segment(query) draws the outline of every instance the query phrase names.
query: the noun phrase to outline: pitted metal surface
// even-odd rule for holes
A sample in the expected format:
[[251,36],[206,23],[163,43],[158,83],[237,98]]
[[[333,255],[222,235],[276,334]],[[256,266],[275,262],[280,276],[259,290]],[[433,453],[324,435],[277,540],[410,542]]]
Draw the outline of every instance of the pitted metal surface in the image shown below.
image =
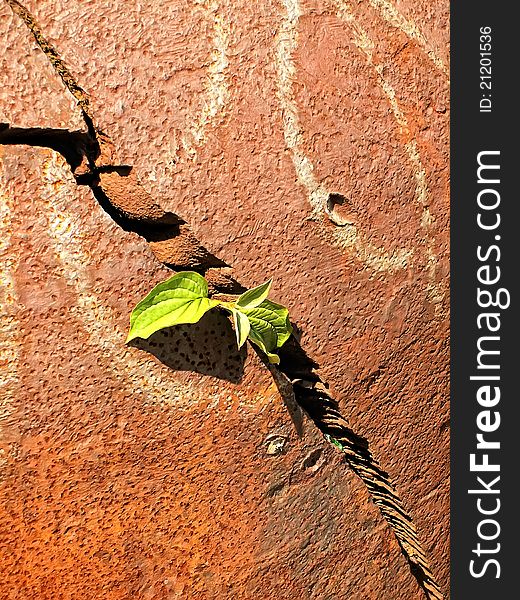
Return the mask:
[[[288,305],[344,413],[372,443],[399,486],[444,583],[447,576],[447,193],[446,78],[443,70],[442,19],[426,13],[423,35],[412,27],[414,10],[374,1],[365,5],[281,3],[264,15],[259,7],[245,6],[240,19],[230,20],[232,5],[200,2],[192,9],[214,34],[195,39],[181,34],[185,17],[177,15],[177,37],[153,39],[153,15],[165,6],[121,7],[114,28],[126,22],[130,32],[114,56],[105,44],[116,35],[101,2],[63,5],[51,16],[49,2],[31,8],[68,54],[76,43],[96,49],[94,60],[71,62],[95,98],[100,120],[118,142],[149,191],[161,197],[161,208],[188,218],[198,238],[251,284],[273,275],[276,295]],[[414,598],[418,593],[387,529],[360,486],[335,458],[309,479],[298,465],[310,464],[308,442],[295,442],[302,454],[276,471],[278,455],[266,455],[260,430],[292,427],[264,370],[251,358],[236,357],[237,370],[210,372],[216,356],[199,358],[199,375],[174,364],[173,370],[122,344],[130,306],[164,274],[142,238],[120,231],[86,193],[76,187],[60,157],[48,151],[5,147],[2,151],[5,245],[7,387],[12,391],[7,425],[4,429],[8,515],[18,524],[8,542],[13,558],[29,546],[27,570],[12,569],[6,584],[49,599],[61,585],[71,597],[87,585],[92,598],[107,590],[108,597],[279,597]],[[170,426],[177,436],[164,451],[164,461],[175,456],[181,466],[167,481],[175,489],[185,467],[195,475],[193,491],[182,487],[180,510],[196,504],[199,524],[216,544],[208,551],[205,536],[187,535],[176,519],[171,496],[165,500],[163,543],[145,507],[164,487],[163,437],[146,424],[146,416],[161,432]],[[80,496],[49,496],[47,489],[70,483],[87,489],[103,528],[82,517],[66,531],[84,531],[86,545],[98,539],[101,555],[72,554],[77,571],[57,566],[71,548],[50,517],[63,509],[80,516]],[[58,126],[57,104],[35,96],[33,103],[10,106],[1,120],[20,126]],[[200,95],[191,86],[153,81],[177,61],[196,61],[205,43],[211,46],[200,68],[173,71],[200,80]],[[154,482],[143,506],[125,487],[123,500],[109,486],[122,471],[140,484],[144,470]],[[348,201],[350,226],[336,227],[326,214],[329,193],[341,193]],[[9,52],[32,49],[22,31],[2,12]],[[24,91],[44,88],[48,72],[27,60]],[[103,451],[108,433],[118,424],[136,433],[114,440],[115,454]],[[67,448],[81,467],[67,480],[58,457]],[[127,507],[135,516],[135,526],[117,529],[117,537],[103,534],[112,518],[127,523]],[[101,84],[113,68],[123,81],[124,64],[133,75],[115,89]],[[136,119],[119,116],[126,96],[134,102]],[[187,105],[185,113],[163,110],[168,98]],[[355,513],[371,515],[359,541]],[[328,499],[311,504],[322,476]],[[258,530],[256,513],[273,516],[271,525]],[[101,470],[109,491],[102,492],[91,482]],[[131,449],[147,443],[148,466]],[[274,469],[278,474],[262,496],[258,479],[269,480]],[[241,458],[240,439],[259,450]],[[171,562],[167,576],[160,580],[163,552]],[[137,75],[152,55],[157,67]],[[3,57],[8,74],[22,66]],[[197,488],[211,490],[202,507]],[[178,153],[164,149],[180,137]],[[240,485],[230,487],[230,472],[236,473]],[[140,567],[124,569],[142,554]],[[129,529],[139,531],[144,531],[138,544]],[[87,20],[77,16],[95,4]],[[51,545],[64,546],[54,559]],[[310,541],[294,544],[307,531]],[[52,30],[67,21],[71,29]],[[7,77],[15,94],[19,83]],[[214,540],[226,540],[226,553]],[[351,499],[335,505],[338,495]]]

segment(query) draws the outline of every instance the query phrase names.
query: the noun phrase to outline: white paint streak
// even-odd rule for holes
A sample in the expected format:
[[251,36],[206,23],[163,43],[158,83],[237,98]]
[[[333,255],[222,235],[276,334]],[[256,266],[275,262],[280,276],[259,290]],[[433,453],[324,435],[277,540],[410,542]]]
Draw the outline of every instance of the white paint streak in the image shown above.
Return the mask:
[[[427,240],[426,251],[426,270],[429,281],[427,288],[427,297],[435,306],[435,312],[438,317],[444,299],[447,292],[447,287],[445,283],[439,284],[435,281],[438,259],[434,249],[435,239],[431,237],[430,232],[435,219],[429,210],[428,201],[429,194],[426,171],[422,162],[417,142],[412,136],[407,118],[399,106],[394,88],[384,76],[384,65],[374,60],[374,43],[370,38],[368,34],[356,21],[349,3],[339,0],[334,0],[337,10],[337,15],[343,20],[349,24],[354,35],[353,40],[356,46],[367,58],[368,63],[376,72],[379,84],[389,102],[393,115],[405,138],[410,140],[404,146],[405,150],[412,165],[416,184],[415,200],[422,209],[420,225],[425,232]],[[381,3],[387,4],[386,0]]]
[[420,30],[415,22],[401,14],[393,4],[387,0],[369,0],[370,4],[379,12],[388,23],[404,32],[410,38],[417,42],[417,43],[428,56],[437,68],[449,79],[449,69],[438,55]]
[[[329,192],[324,184],[317,179],[312,162],[306,155],[303,148],[303,130],[298,117],[298,109],[293,90],[293,82],[297,76],[293,56],[298,46],[298,24],[301,12],[298,0],[282,0],[286,13],[281,23],[276,40],[276,59],[278,94],[282,108],[284,136],[285,142],[291,153],[298,180],[306,191],[312,208],[311,218],[318,221],[327,213],[327,203]],[[353,251],[356,257],[375,271],[392,271],[405,268],[413,254],[413,249],[399,249],[390,254],[384,249],[370,244],[354,224],[334,230],[333,238],[336,244],[345,249]],[[372,47],[372,42],[364,32],[353,23],[358,33],[359,43],[368,49]],[[349,14],[344,17],[352,21],[353,17]]]
[[[384,76],[384,64],[374,61],[374,43],[370,38],[367,32],[355,19],[349,5],[341,0],[334,0],[337,10],[338,17],[349,24],[354,35],[353,40],[357,48],[366,56],[368,63],[377,74],[378,82],[388,101],[395,119],[405,137],[410,140],[404,147],[414,168],[414,176],[417,182],[415,198],[417,202],[423,209],[427,211],[428,191],[426,172],[422,163],[416,140],[412,138],[408,121],[398,103],[395,90]],[[421,223],[428,221],[423,218]]]
[[323,184],[318,181],[314,173],[314,167],[302,149],[302,129],[298,116],[298,109],[294,97],[292,83],[296,77],[296,68],[292,57],[298,46],[298,22],[301,14],[298,0],[282,0],[286,11],[286,16],[282,22],[277,36],[276,61],[279,97],[282,105],[284,138],[287,146],[291,151],[294,165],[298,179],[307,192],[311,206],[313,210],[312,217],[321,217],[325,209],[328,197],[328,192]]
[[405,150],[412,165],[416,184],[415,200],[422,209],[420,225],[426,234],[427,240],[426,254],[427,258],[427,270],[430,281],[428,295],[436,294],[436,301],[443,298],[443,292],[439,291],[434,281],[437,258],[433,250],[434,241],[429,234],[434,218],[429,209],[428,202],[429,194],[426,171],[422,162],[417,142],[412,136],[407,118],[399,106],[394,88],[384,76],[384,64],[374,61],[374,43],[361,25],[356,21],[349,4],[341,0],[334,0],[338,16],[350,25],[353,33],[353,41],[357,48],[366,56],[368,64],[373,68],[377,75],[379,84],[389,103],[393,114],[405,138],[410,140],[404,146]]
[[186,134],[182,137],[181,142],[184,149],[189,158],[193,160],[196,156],[197,150],[206,140],[206,129],[215,122],[225,107],[229,94],[227,78],[228,58],[227,60],[228,41],[230,30],[230,24],[218,13],[219,3],[215,0],[197,0],[196,4],[202,7],[206,18],[212,23],[213,31],[212,41],[213,47],[207,72],[207,76],[205,84],[205,94],[204,105],[201,112]]
[[444,305],[444,300],[449,291],[449,280],[445,277],[439,282],[436,281],[436,275],[438,260],[434,252],[432,243],[430,243],[426,249],[427,259],[426,269],[429,281],[428,285],[426,287],[426,298],[434,307],[434,313],[436,318],[446,317],[446,313],[447,311]]
[[[19,350],[21,341],[17,313],[18,307],[13,276],[17,268],[17,261],[10,251],[12,231],[12,219],[13,203],[2,177],[0,181],[0,444],[4,443],[4,429],[11,414],[17,385],[19,380],[18,373]],[[0,470],[4,468],[7,461],[6,451],[0,447]]]
[[99,298],[91,291],[92,283],[85,269],[91,262],[91,258],[86,249],[89,244],[82,231],[80,217],[69,209],[71,192],[74,193],[74,184],[68,185],[63,181],[66,167],[62,158],[57,153],[51,153],[50,159],[45,160],[42,170],[43,186],[41,191],[42,211],[48,222],[48,233],[56,255],[62,266],[62,275],[75,290],[77,297],[77,303],[70,307],[70,314],[80,322],[84,323],[91,344],[96,346],[109,359],[107,363],[127,367],[112,370],[119,380],[124,377],[126,386],[129,390],[157,403],[165,402],[180,407],[194,401],[195,392],[191,387],[179,384],[170,377],[164,377],[163,368],[155,364],[145,356],[141,359],[136,357],[136,351],[125,346],[126,332],[116,327],[117,315],[108,307],[103,305]]

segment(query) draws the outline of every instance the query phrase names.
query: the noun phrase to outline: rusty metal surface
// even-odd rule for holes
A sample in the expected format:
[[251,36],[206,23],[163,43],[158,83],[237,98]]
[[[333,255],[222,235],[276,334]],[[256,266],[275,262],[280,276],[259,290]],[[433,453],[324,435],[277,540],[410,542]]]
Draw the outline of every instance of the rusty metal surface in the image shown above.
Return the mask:
[[[200,240],[233,267],[243,282],[255,284],[273,275],[275,296],[286,303],[303,333],[303,346],[316,358],[354,429],[366,436],[393,477],[431,555],[434,571],[446,586],[448,574],[448,344],[447,3],[319,2],[244,3],[234,2],[171,3],[45,2],[28,4],[91,96],[99,120],[161,206],[188,219]],[[2,547],[6,549],[0,593],[6,597],[209,598],[414,598],[420,595],[394,540],[360,484],[308,425],[300,442],[268,375],[255,359],[234,354],[232,334],[211,346],[211,331],[226,331],[214,323],[152,349],[160,363],[140,348],[123,347],[130,306],[164,274],[144,240],[117,227],[86,191],[76,187],[61,157],[46,150],[1,147],[3,284],[4,424],[2,430]],[[80,127],[73,104],[22,28],[3,6],[0,11],[3,38],[1,120],[22,127]],[[288,436],[287,454],[271,455],[268,435]],[[326,203],[330,192],[343,195],[342,205]],[[208,348],[194,358],[193,347]]]

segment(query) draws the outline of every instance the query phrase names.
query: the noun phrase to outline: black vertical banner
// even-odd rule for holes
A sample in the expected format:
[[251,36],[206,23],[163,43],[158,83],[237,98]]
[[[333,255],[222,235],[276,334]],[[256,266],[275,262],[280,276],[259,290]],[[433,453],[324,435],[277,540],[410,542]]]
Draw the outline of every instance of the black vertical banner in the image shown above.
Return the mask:
[[452,0],[451,7],[451,221],[452,349],[451,436],[452,458],[451,471],[452,599],[457,600],[501,599],[518,596],[519,552],[520,474],[520,398],[517,381],[520,377],[518,294],[514,282],[519,278],[520,236],[519,152],[518,95],[520,29],[514,2],[498,1],[493,2]]

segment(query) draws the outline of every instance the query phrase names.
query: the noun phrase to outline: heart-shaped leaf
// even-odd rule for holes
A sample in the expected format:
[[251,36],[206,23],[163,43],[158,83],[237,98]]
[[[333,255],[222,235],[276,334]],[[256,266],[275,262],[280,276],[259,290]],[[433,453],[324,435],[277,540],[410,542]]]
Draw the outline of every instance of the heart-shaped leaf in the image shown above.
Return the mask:
[[197,322],[210,309],[220,304],[219,301],[208,298],[208,286],[206,280],[196,272],[181,272],[156,286],[133,310],[130,319],[130,329],[126,342],[138,338],[146,339],[155,332],[161,329],[175,325]]
[[251,309],[260,305],[267,297],[271,288],[272,280],[268,280],[268,281],[258,286],[247,291],[240,295],[236,302],[237,309]]
[[283,345],[291,335],[292,331],[287,308],[268,300],[264,300],[259,306],[250,309],[248,308],[241,309],[248,318],[250,325],[249,339],[257,345],[265,352],[272,363],[279,364],[279,358],[274,352]]

